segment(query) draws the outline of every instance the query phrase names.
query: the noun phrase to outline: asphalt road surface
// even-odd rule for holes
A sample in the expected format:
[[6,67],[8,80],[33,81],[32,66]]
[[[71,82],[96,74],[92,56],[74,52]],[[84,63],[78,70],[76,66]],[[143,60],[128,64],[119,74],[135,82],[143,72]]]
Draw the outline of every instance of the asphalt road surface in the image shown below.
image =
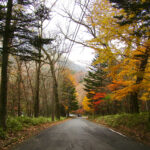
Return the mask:
[[38,135],[30,139],[19,145],[13,150],[150,150],[150,147],[145,146],[140,143],[134,141],[118,133],[116,133],[107,128],[104,127],[81,118],[77,118],[65,122],[61,124],[52,127],[43,131]]

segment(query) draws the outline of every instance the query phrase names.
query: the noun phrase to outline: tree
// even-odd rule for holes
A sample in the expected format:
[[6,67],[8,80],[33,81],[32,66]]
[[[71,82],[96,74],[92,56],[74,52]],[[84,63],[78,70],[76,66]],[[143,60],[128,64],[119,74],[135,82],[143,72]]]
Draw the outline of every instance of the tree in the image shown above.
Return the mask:
[[[0,108],[1,112],[0,113],[0,126],[2,126],[5,130],[6,128],[6,123],[7,105],[7,84],[8,80],[7,73],[8,63],[8,59],[9,53],[14,53],[15,48],[18,47],[18,49],[21,48],[22,44],[19,42],[23,39],[28,39],[28,40],[24,41],[23,42],[24,45],[29,42],[29,41],[29,38],[25,38],[27,37],[20,34],[18,34],[18,32],[15,32],[18,26],[17,27],[16,23],[19,21],[14,21],[14,24],[12,24],[12,20],[15,19],[23,19],[21,18],[16,18],[15,15],[12,15],[13,11],[14,13],[13,4],[14,4],[12,0],[10,0],[7,2],[6,11],[6,18],[3,17],[5,16],[1,16],[0,20],[1,22],[0,27],[2,30],[1,29],[1,34],[3,39],[2,52],[2,65],[1,82],[1,91]],[[24,47],[23,49],[21,49],[26,51],[29,55],[29,51]],[[23,15],[20,10],[18,14],[23,17]],[[6,7],[1,5],[2,11]],[[23,31],[21,29],[22,26],[20,26],[19,25],[20,29],[19,31]],[[29,30],[26,30],[26,32],[31,33]],[[20,37],[18,43],[18,36]],[[3,15],[5,12],[4,10]],[[17,54],[16,50],[15,53]],[[32,34],[34,33],[33,31]],[[22,52],[21,50],[20,52]],[[21,33],[23,32],[20,32]],[[31,40],[31,37],[30,38]]]
[[[107,71],[109,75],[115,81],[119,79],[120,73],[124,74],[124,79],[129,80],[132,78],[133,87],[138,87],[143,81],[149,55],[149,46],[145,43],[149,43],[148,37],[149,31],[148,33],[149,28],[145,26],[141,31],[145,28],[146,32],[146,37],[143,33],[143,36],[136,36],[137,31],[136,29],[142,28],[139,26],[138,19],[139,16],[134,14],[134,12],[128,13],[122,9],[117,9],[114,4],[109,3],[109,1],[105,0],[101,1],[97,0],[93,6],[93,10],[91,15],[86,21],[90,22],[99,32],[96,38],[91,39],[88,43],[99,55],[97,62],[107,62],[108,66]],[[131,90],[129,87],[126,93],[126,96],[130,97],[131,112],[134,113],[139,112],[138,98],[138,94],[140,89],[136,88],[132,88],[135,90]],[[132,62],[137,62],[138,60],[138,65],[134,66],[128,65],[128,69],[130,68],[135,74],[130,75],[130,77],[126,78],[125,71],[125,64],[127,68],[128,62],[132,64]],[[141,52],[140,47],[146,47],[142,54],[138,55],[133,54],[133,51]],[[129,10],[127,6],[129,6],[131,1],[129,2],[122,1],[119,3],[126,3],[125,7]],[[130,18],[135,17],[132,21],[128,22],[129,21],[127,18]],[[121,25],[122,18],[124,22],[127,19],[127,22],[123,24]],[[144,18],[142,23],[147,24],[147,21],[144,22]],[[141,6],[139,12],[143,13],[144,9],[141,12]],[[118,7],[122,6],[123,9],[124,5],[119,5]],[[93,16],[93,21],[90,17]],[[134,81],[136,77],[136,83]],[[146,17],[147,15],[149,13],[146,13]],[[137,21],[133,21],[134,19]],[[133,4],[132,7],[133,9]]]
[[[93,117],[95,114],[97,105],[102,102],[101,101],[100,95],[101,95],[103,99],[106,96],[104,96],[106,89],[105,87],[108,81],[108,79],[106,77],[106,72],[103,70],[107,67],[107,63],[97,63],[96,60],[98,57],[98,55],[96,55],[95,59],[94,59],[89,71],[88,72],[87,76],[85,76],[84,80],[84,84],[85,88],[84,88],[87,93],[85,98],[85,101],[88,100],[86,98],[87,97],[89,102],[88,103],[88,107],[86,108],[90,107],[93,113]],[[85,107],[86,105],[86,101],[85,103]]]
[[[146,50],[142,50],[142,53],[134,55],[134,59],[139,60],[139,66],[137,66],[138,71],[136,79],[135,85],[139,86],[142,82],[144,80],[144,76],[146,69],[146,67],[148,63],[150,48],[148,42],[149,44],[150,34],[150,29],[149,27],[150,23],[150,19],[148,16],[150,15],[149,8],[150,2],[149,0],[145,0],[133,1],[129,0],[125,1],[126,0],[121,1],[115,0],[110,0],[111,3],[113,3],[113,7],[117,8],[118,9],[122,9],[125,11],[125,15],[115,15],[114,17],[118,19],[118,22],[117,22],[120,26],[124,26],[129,25],[136,26],[130,34],[129,39],[126,40],[130,40],[133,35],[143,40],[138,40],[136,44],[138,45],[137,52],[139,49],[139,53],[140,51],[139,47],[141,47]],[[138,94],[140,89],[139,88],[130,94],[130,99],[132,100],[133,110],[131,111],[135,112],[139,112],[138,101]]]
[[55,114],[57,119],[60,119],[60,107],[59,100],[58,85],[59,87],[58,82],[58,77],[60,69],[59,68],[59,62],[61,57],[64,52],[65,54],[65,50],[64,50],[60,48],[62,41],[59,36],[55,36],[54,39],[55,39],[52,43],[52,44],[46,47],[42,47],[42,50],[46,57],[46,58],[48,61],[47,63],[49,64],[52,80],[53,92],[54,96],[53,94],[52,107],[52,120],[54,120],[54,114]]
[[148,0],[141,0],[135,1],[137,0],[121,0],[123,1],[115,0],[109,0],[112,4],[112,6],[118,9],[123,9],[125,11],[125,15],[118,15],[120,14],[113,16],[118,19],[118,22],[116,22],[122,26],[130,24],[138,24],[137,28],[134,28],[133,34],[141,38],[141,37],[145,39],[150,38],[149,25],[150,27],[150,17],[149,19],[150,11],[149,12],[150,1]]
[[[59,26],[60,31],[64,37],[72,42],[76,42],[74,43],[79,44],[85,47],[89,47],[85,40],[88,40],[83,38],[86,36],[83,37],[77,36],[79,29],[81,32],[80,27],[81,26],[83,27],[85,31],[88,36],[86,37],[91,37],[96,38],[97,36],[97,29],[91,23],[87,22],[87,17],[91,17],[91,21],[93,20],[93,16],[89,16],[89,14],[92,14],[92,10],[91,8],[93,4],[93,1],[87,0],[75,0],[74,3],[74,8],[78,7],[78,12],[80,12],[80,15],[76,15],[74,9],[71,13],[68,9],[64,8],[62,11],[64,12],[59,15],[63,16],[61,17],[67,18],[70,25],[67,27],[67,31],[66,32],[60,27]],[[70,33],[69,31],[69,27],[71,27],[71,23],[76,24],[76,28],[74,33]],[[63,14],[64,13],[64,16]]]
[[0,102],[0,127],[4,128],[5,130],[6,128],[6,121],[7,107],[6,109],[7,105],[7,81],[8,83],[7,75],[8,59],[8,54],[9,48],[10,50],[9,44],[11,37],[11,31],[10,33],[11,26],[12,10],[12,5],[13,7],[12,2],[13,2],[12,0],[8,0],[7,5],[7,12],[5,26],[3,38],[3,42],[2,57],[2,62],[1,81]]
[[69,117],[69,113],[72,111],[74,111],[78,109],[79,108],[77,98],[76,96],[77,92],[76,94],[75,84],[75,80],[72,76],[69,70],[65,70],[63,77],[63,79],[61,87],[62,91],[61,89],[61,105],[63,105],[63,108],[64,106],[66,112],[66,116]]
[[85,96],[83,99],[82,103],[83,107],[83,109],[87,112],[93,112],[93,110],[90,106],[89,108],[90,104],[90,100]]
[[36,82],[35,80],[35,97],[34,112],[34,116],[37,117],[39,116],[39,95],[40,79],[40,73],[41,65],[41,61],[42,53],[41,55],[42,47],[46,44],[51,44],[49,43],[53,40],[52,39],[48,39],[48,38],[43,39],[43,25],[45,21],[50,19],[50,11],[46,6],[45,4],[40,4],[36,9],[35,7],[36,11],[35,13],[38,21],[39,26],[38,28],[39,34],[37,38],[38,39],[35,39],[34,45],[35,47],[38,51],[38,58],[36,64],[37,62]]
[[[85,76],[84,81],[85,91],[88,92],[88,96],[86,97],[90,98],[91,96],[90,97],[90,92],[93,91],[96,93],[97,92],[103,91],[104,89],[104,87],[106,83],[106,77],[105,79],[106,72],[104,70],[105,67],[106,69],[107,65],[106,63],[100,63],[98,64],[95,62],[97,58],[97,55],[95,59],[94,59],[87,76]],[[93,93],[92,96],[93,98]]]
[[1,120],[0,123],[3,128],[6,128],[6,122],[5,124],[6,119],[7,105],[7,84],[8,80],[7,78],[8,58],[9,54],[16,55],[20,56],[22,60],[36,60],[37,56],[38,56],[36,51],[34,49],[33,45],[35,45],[35,42],[37,38],[38,34],[36,30],[34,30],[38,25],[36,16],[34,12],[28,11],[25,9],[33,4],[33,2],[29,1],[14,1],[10,0],[7,2],[7,6],[3,5],[0,5],[0,11],[5,11],[2,13],[7,15],[0,16],[0,22],[1,34],[3,39],[2,52],[2,65],[1,86],[1,98],[0,103],[1,111],[0,115]]
[[[118,68],[116,75],[115,73],[115,69],[112,68],[111,72],[113,72],[110,74],[115,74],[113,77],[113,84],[109,85],[109,87],[113,92],[114,95],[112,96],[116,99],[122,99],[128,95],[130,96],[130,112],[138,112],[138,103],[141,91],[142,91],[144,88],[146,92],[148,85],[149,87],[149,81],[145,82],[144,79],[146,80],[148,79],[147,77],[149,73],[147,71],[149,67],[149,65],[146,65],[146,66],[141,62],[144,60],[139,57],[136,56],[141,55],[143,55],[144,51],[145,53],[146,48],[142,47],[140,47],[135,50],[133,50],[130,54],[130,58],[124,58],[118,65],[117,70]],[[142,70],[143,67],[145,68],[146,69]],[[143,66],[142,68],[141,65]]]
[[15,60],[16,58],[17,68],[17,87],[18,93],[17,91],[18,95],[18,116],[21,116],[21,91],[22,77],[22,61],[18,59],[20,58],[16,57]]

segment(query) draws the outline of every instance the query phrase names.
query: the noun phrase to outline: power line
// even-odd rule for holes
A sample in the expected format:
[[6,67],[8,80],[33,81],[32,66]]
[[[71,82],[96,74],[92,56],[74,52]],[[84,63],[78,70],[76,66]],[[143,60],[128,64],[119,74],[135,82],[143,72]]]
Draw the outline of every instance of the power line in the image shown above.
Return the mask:
[[[67,55],[63,66],[61,70],[60,68],[60,70],[64,71],[65,67],[66,64],[70,55],[70,53],[75,42],[75,40],[77,36],[78,32],[80,28],[81,24],[77,24],[76,29],[75,27],[75,32],[74,32],[72,41],[70,41],[69,50],[68,55]],[[87,8],[90,1],[91,0],[88,0],[86,4],[85,2],[85,10],[82,11],[79,19],[79,22],[82,22],[83,19],[86,11],[86,7]],[[75,6],[74,4],[74,8],[75,10]],[[76,2],[76,0],[75,0],[75,4]],[[71,21],[71,18],[70,19]]]
[[[68,35],[71,24],[71,17],[69,21],[69,24],[67,28],[66,36]],[[72,10],[71,15],[73,16],[75,10],[75,6],[76,6],[76,0],[75,1],[73,6],[73,10]],[[62,50],[64,47],[65,46],[65,40],[66,40],[66,37],[65,38],[62,45]],[[62,69],[63,68],[63,65],[58,70],[64,70]],[[65,64],[65,63],[64,64]],[[62,68],[61,68],[62,67]]]

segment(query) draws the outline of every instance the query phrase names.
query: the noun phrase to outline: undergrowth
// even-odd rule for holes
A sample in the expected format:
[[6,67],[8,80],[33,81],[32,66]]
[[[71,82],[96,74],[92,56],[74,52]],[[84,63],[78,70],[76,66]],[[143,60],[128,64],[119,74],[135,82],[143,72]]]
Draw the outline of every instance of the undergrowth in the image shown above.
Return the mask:
[[[1,127],[0,130],[0,138],[5,139],[7,137],[7,133],[9,132],[13,132],[11,133],[16,132],[22,130],[23,130],[24,127],[27,127],[34,126],[46,123],[48,123],[52,122],[51,119],[52,118],[41,117],[35,118],[23,116],[24,117],[10,117],[10,115],[7,119],[7,129],[5,132]],[[63,120],[66,118],[61,117],[60,121],[61,120]],[[57,121],[56,118],[55,120]]]
[[145,132],[150,132],[150,123],[148,117],[149,117],[148,114],[149,113],[130,114],[125,113],[121,114],[111,115],[103,116],[99,116],[94,119],[98,122],[104,122],[108,125],[112,127],[118,127],[122,126],[130,128],[141,127],[142,127]]

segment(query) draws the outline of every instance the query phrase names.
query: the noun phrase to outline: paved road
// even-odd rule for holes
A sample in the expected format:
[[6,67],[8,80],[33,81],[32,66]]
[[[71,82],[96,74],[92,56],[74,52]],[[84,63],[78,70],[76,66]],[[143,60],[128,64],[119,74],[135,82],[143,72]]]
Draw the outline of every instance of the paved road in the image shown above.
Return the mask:
[[55,126],[52,127],[43,131],[38,135],[28,140],[22,144],[21,144],[14,150],[150,150],[150,147],[147,147],[139,143],[137,143],[128,138],[118,134],[114,132],[109,129],[91,122],[80,118],[76,118],[78,119],[73,119],[66,122],[62,124]]

